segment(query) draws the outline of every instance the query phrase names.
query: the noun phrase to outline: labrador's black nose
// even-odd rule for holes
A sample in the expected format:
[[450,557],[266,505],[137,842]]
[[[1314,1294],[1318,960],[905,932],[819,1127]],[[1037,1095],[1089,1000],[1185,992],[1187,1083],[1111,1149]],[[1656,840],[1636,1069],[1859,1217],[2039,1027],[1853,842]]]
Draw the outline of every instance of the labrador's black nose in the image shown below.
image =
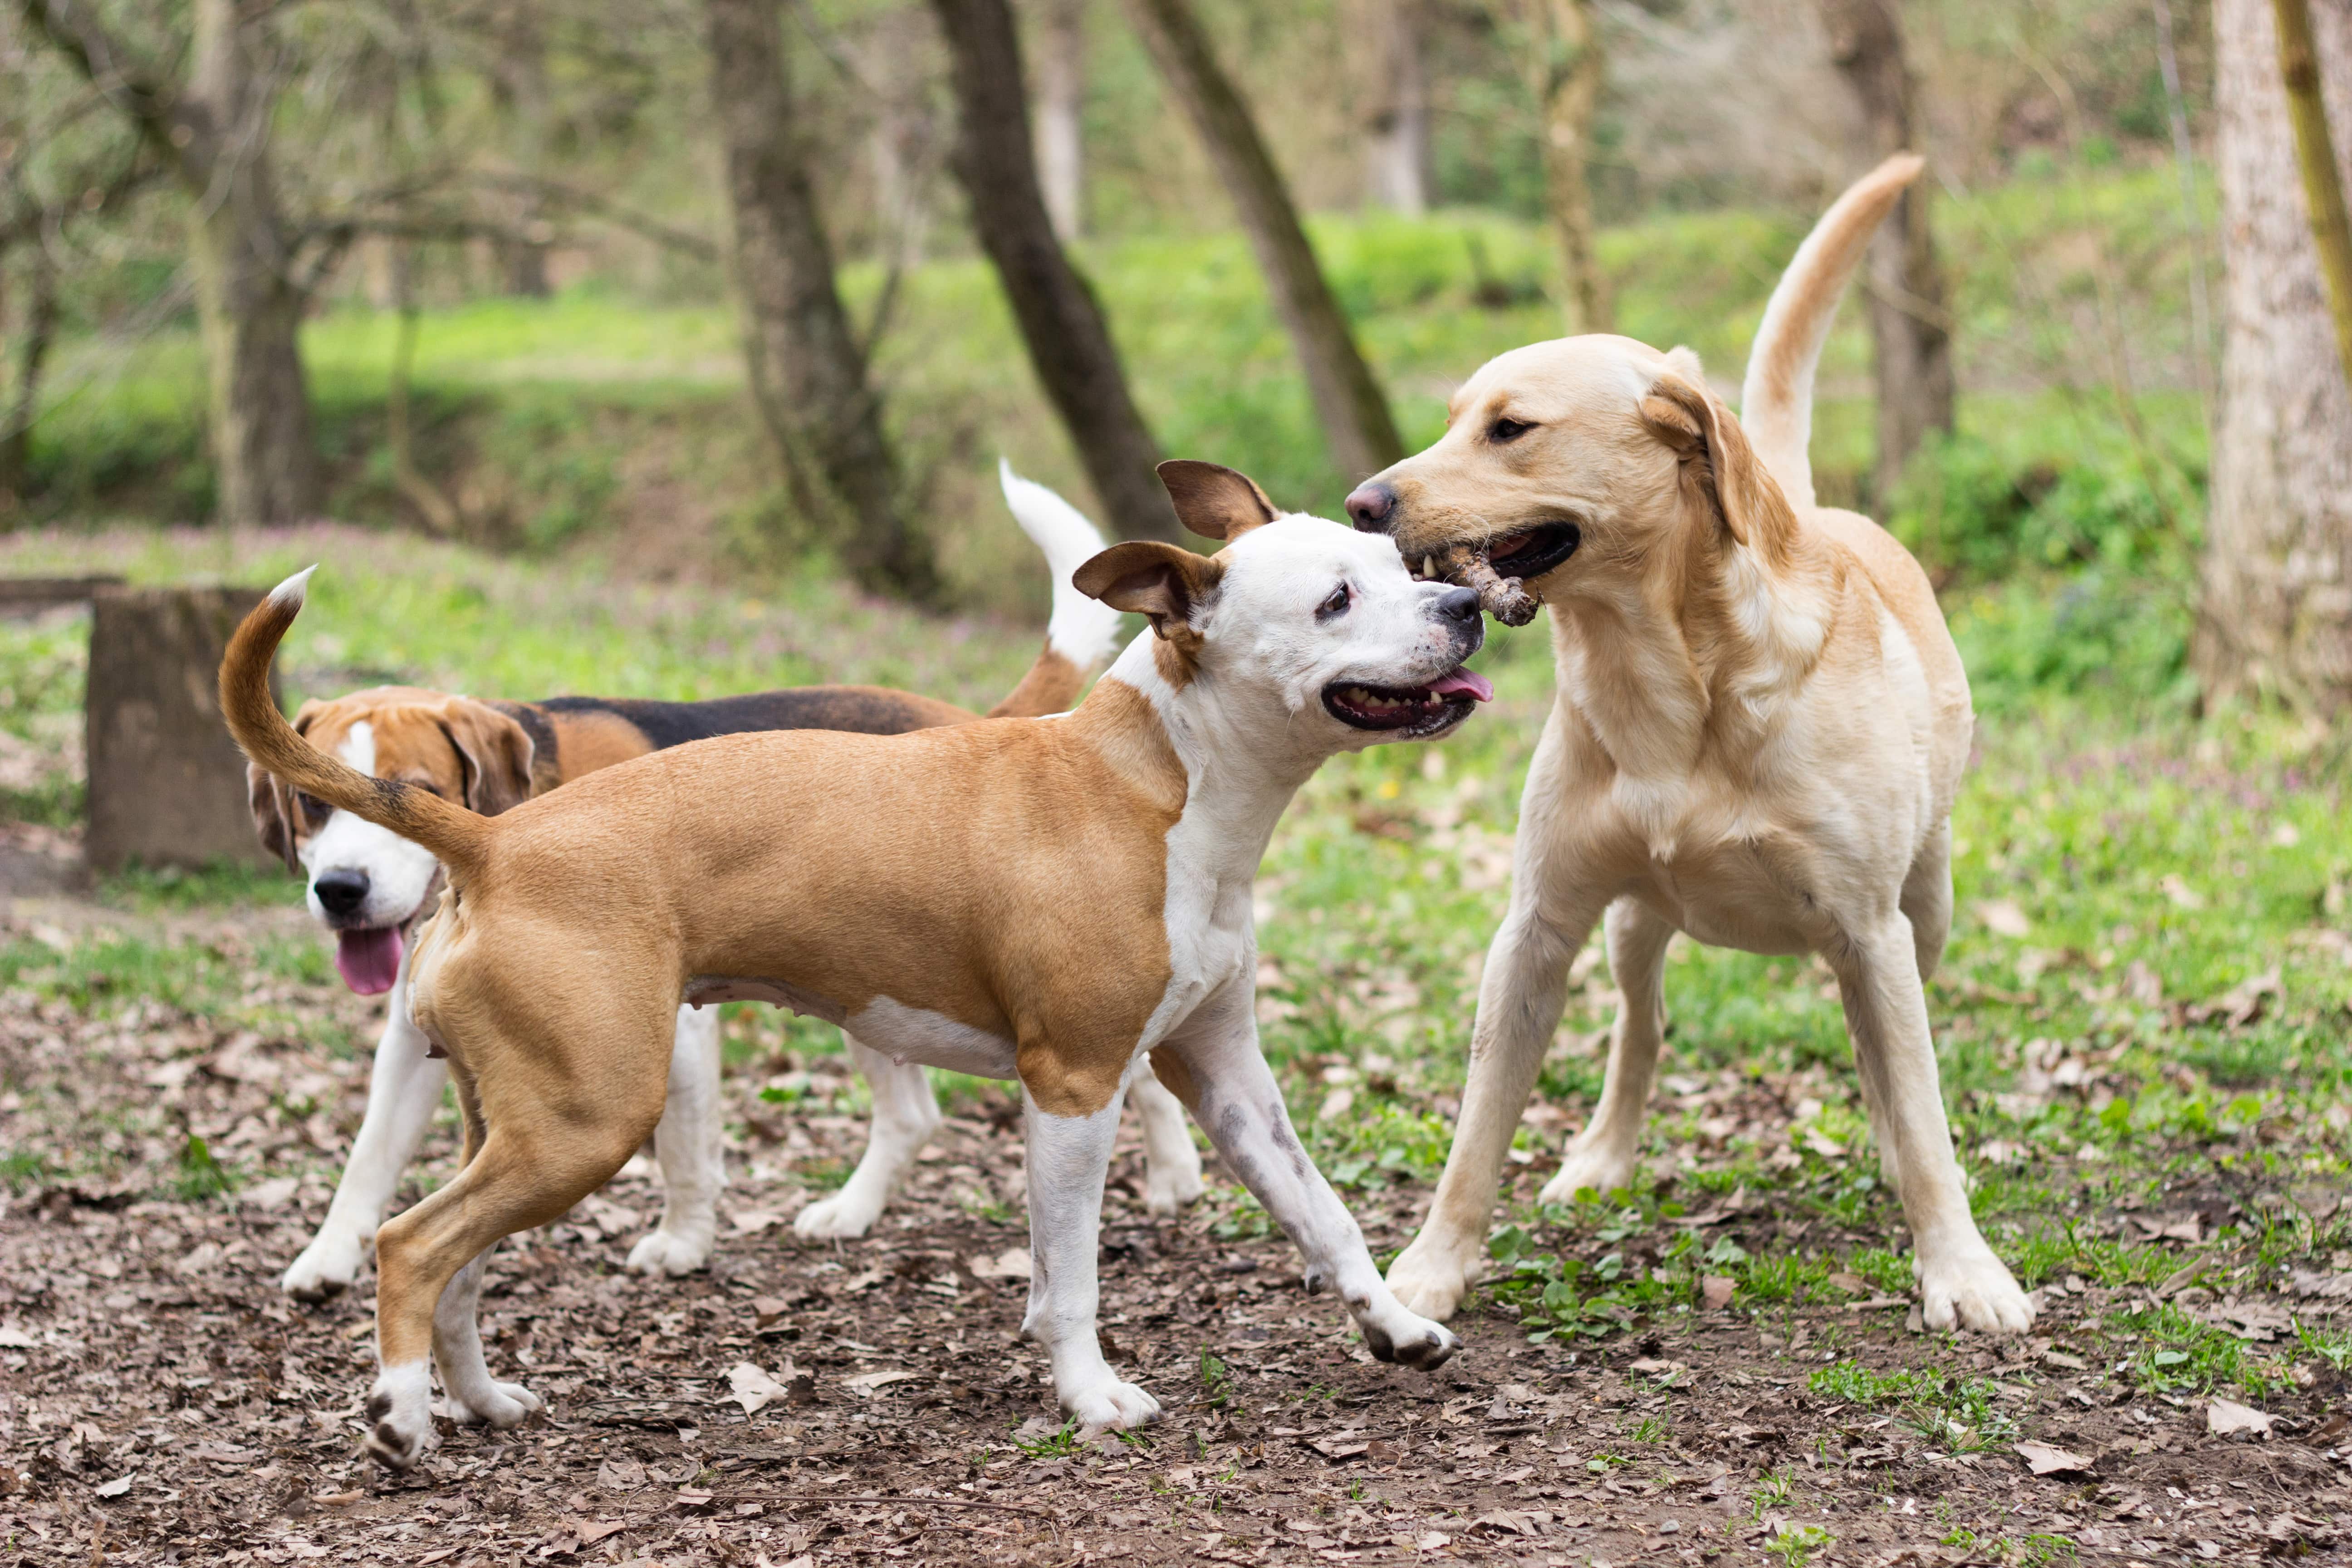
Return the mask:
[[1388,531],[1391,516],[1396,501],[1395,492],[1384,483],[1369,481],[1355,489],[1346,499],[1344,505],[1356,529],[1362,531],[1383,532]]
[[311,887],[322,910],[331,917],[343,917],[356,912],[366,899],[372,886],[366,871],[348,868],[338,868],[320,873]]
[[1454,587],[1435,601],[1434,608],[1439,617],[1459,623],[1472,623],[1477,620],[1481,612],[1481,600],[1476,591],[1466,587]]

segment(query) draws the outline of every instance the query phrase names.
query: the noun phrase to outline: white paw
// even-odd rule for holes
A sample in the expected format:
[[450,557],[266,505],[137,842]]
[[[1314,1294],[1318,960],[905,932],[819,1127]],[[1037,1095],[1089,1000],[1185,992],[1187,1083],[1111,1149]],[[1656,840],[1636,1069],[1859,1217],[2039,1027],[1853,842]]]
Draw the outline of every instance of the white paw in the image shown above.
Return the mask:
[[543,1407],[543,1402],[522,1384],[488,1381],[480,1388],[468,1391],[464,1396],[451,1393],[445,1397],[445,1408],[451,1420],[458,1426],[480,1425],[494,1429],[506,1429],[520,1425],[530,1414]]
[[365,1408],[371,1426],[364,1443],[369,1453],[386,1468],[399,1472],[412,1468],[429,1448],[435,1433],[431,1421],[429,1383],[425,1368],[419,1364],[381,1373]]
[[1446,1328],[1392,1301],[1384,1308],[1367,1311],[1358,1321],[1368,1348],[1376,1359],[1424,1371],[1434,1370],[1460,1351],[1463,1342]]
[[1958,1327],[1986,1333],[2012,1334],[2027,1331],[2035,1318],[2035,1304],[2021,1289],[2008,1268],[1980,1242],[1931,1259],[1915,1258],[1915,1268],[1922,1291],[1922,1318],[1927,1328],[1939,1331]]
[[1095,1435],[1104,1431],[1129,1430],[1157,1422],[1161,1409],[1151,1394],[1136,1385],[1111,1379],[1076,1391],[1062,1393],[1060,1402],[1066,1415],[1077,1422],[1084,1435]]
[[1471,1269],[1425,1230],[1391,1264],[1386,1282],[1404,1310],[1419,1318],[1442,1321],[1450,1318],[1471,1289]]
[[712,1250],[712,1238],[708,1235],[687,1235],[658,1227],[640,1239],[630,1254],[625,1266],[630,1272],[649,1277],[660,1275],[681,1277],[706,1267]]
[[831,1198],[809,1204],[793,1217],[793,1229],[800,1237],[819,1239],[853,1239],[864,1237],[882,1212],[882,1202],[868,1200],[846,1188]]
[[1539,1202],[1562,1205],[1573,1202],[1578,1193],[1589,1188],[1603,1194],[1632,1184],[1637,1165],[1632,1156],[1611,1150],[1586,1147],[1572,1142],[1566,1151],[1560,1170],[1541,1188]]
[[1148,1215],[1160,1218],[1172,1217],[1202,1195],[1206,1188],[1196,1163],[1192,1168],[1168,1170],[1155,1164],[1147,1173],[1144,1205]]
[[283,1292],[292,1300],[318,1303],[340,1294],[353,1284],[366,1258],[367,1238],[352,1230],[341,1228],[322,1229],[289,1267],[280,1280]]

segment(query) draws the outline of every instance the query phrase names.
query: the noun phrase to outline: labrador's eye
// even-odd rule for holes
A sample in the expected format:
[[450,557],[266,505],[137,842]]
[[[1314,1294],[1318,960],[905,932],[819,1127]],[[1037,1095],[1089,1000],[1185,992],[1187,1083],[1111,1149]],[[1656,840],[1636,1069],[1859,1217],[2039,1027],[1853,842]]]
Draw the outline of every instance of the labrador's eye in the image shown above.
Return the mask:
[[1318,606],[1316,614],[1318,620],[1328,620],[1343,614],[1349,608],[1352,599],[1351,589],[1343,582]]
[[302,815],[312,830],[323,825],[331,813],[331,808],[325,803],[305,793],[298,793],[296,797]]
[[1514,441],[1534,427],[1530,423],[1506,418],[1498,418],[1491,425],[1488,432],[1490,440],[1496,444],[1506,444]]

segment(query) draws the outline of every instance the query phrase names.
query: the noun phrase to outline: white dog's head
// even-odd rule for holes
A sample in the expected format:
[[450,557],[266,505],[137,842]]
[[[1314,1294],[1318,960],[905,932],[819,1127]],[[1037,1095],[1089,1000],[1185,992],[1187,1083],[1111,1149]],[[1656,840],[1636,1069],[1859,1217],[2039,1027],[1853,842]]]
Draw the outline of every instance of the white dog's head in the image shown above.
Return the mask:
[[1198,690],[1231,711],[1255,710],[1279,720],[1286,748],[1318,757],[1391,740],[1426,740],[1452,730],[1493,692],[1484,678],[1460,668],[1483,644],[1483,623],[1475,592],[1412,577],[1392,541],[1305,514],[1279,514],[1255,482],[1230,469],[1202,462],[1174,461],[1160,466],[1178,515],[1193,532],[1227,542],[1209,558],[1172,545],[1142,541],[1118,545],[1089,561],[1074,577],[1081,591],[1148,617],[1156,635],[1150,650],[1159,676],[1175,691]]
[[[378,994],[394,985],[408,935],[437,884],[440,866],[429,851],[364,819],[293,791],[257,767],[247,764],[249,801],[261,844],[307,877],[309,910],[337,936],[337,968],[349,986],[361,994]],[[418,689],[381,687],[327,702],[306,702],[293,724],[313,745],[371,776],[412,784],[485,814],[494,814],[530,796],[533,744],[516,720],[476,700]]]

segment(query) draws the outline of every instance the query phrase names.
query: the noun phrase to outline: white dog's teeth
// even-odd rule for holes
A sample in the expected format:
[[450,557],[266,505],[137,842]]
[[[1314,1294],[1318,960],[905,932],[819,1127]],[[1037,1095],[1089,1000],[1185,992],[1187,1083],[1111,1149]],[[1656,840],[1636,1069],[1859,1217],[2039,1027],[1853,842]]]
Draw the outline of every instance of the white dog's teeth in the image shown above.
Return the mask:
[[1422,561],[1422,574],[1424,579],[1434,579],[1437,575],[1433,563],[1433,556],[1424,555]]

